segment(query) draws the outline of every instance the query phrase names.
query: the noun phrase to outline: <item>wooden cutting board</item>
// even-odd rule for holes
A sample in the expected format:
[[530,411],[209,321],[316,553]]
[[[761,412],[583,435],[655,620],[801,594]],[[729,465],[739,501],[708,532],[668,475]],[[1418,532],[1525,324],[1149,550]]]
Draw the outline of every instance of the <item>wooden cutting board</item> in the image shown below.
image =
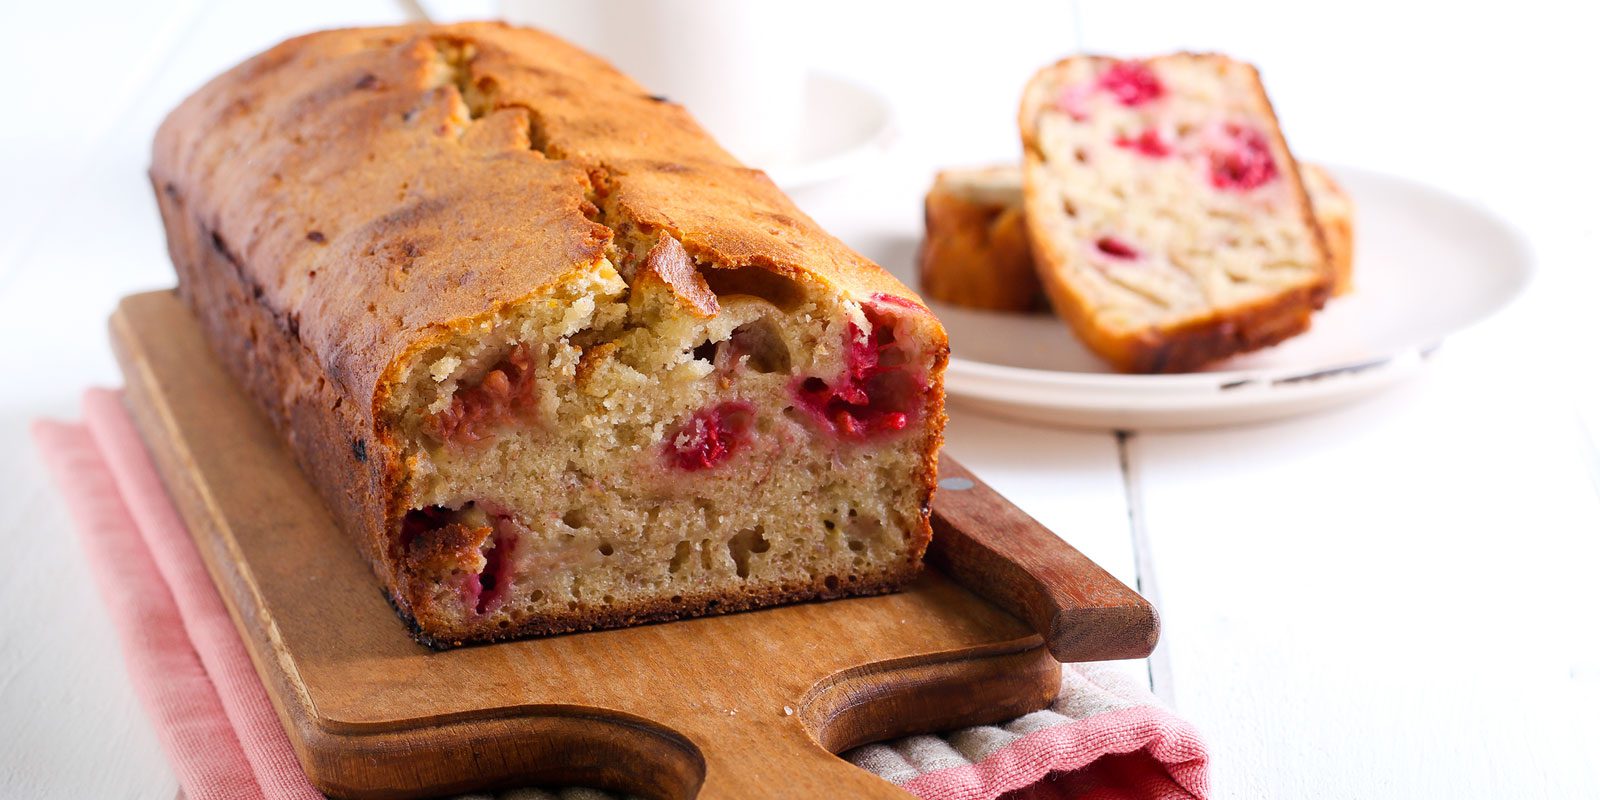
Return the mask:
[[1061,662],[1143,657],[1158,635],[1155,613],[1143,599],[945,457],[934,510],[935,540],[925,576],[904,592],[630,628],[434,652],[412,642],[353,544],[339,531],[268,425],[212,358],[196,322],[171,291],[126,297],[112,319],[113,338],[126,378],[128,404],[235,620],[305,770],[315,785],[332,796],[369,798],[414,797],[518,785],[585,785],[669,798],[909,798],[907,793],[832,754],[866,742],[1006,719],[1046,706],[1059,688]]

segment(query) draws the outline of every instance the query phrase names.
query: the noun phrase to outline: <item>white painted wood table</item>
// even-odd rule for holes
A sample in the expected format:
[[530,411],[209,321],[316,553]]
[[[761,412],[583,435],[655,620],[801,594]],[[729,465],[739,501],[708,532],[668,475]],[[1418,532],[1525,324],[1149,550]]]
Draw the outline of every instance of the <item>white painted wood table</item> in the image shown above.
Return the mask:
[[[1133,54],[1177,47],[1224,50],[1260,63],[1298,153],[1413,177],[1475,199],[1518,225],[1533,241],[1542,270],[1529,296],[1500,317],[1449,342],[1423,376],[1359,406],[1278,424],[1190,433],[1116,435],[1027,428],[955,410],[948,445],[974,471],[1160,605],[1164,642],[1150,662],[1130,664],[1209,739],[1216,797],[1600,797],[1600,479],[1600,366],[1593,299],[1600,294],[1595,89],[1592,13],[1549,3],[1472,9],[1365,1],[1304,9],[1268,2],[873,4],[812,3],[816,64],[878,86],[896,100],[898,142],[870,171],[796,197],[828,228],[880,260],[909,257],[924,189],[935,166],[1015,158],[1012,106],[1029,71],[1085,42],[1095,50]],[[103,323],[119,295],[173,283],[144,172],[151,133],[165,111],[211,74],[295,31],[399,19],[385,0],[295,0],[250,4],[183,0],[160,4],[12,2],[0,10],[0,65],[11,79],[0,137],[0,340],[8,343],[0,408],[0,798],[174,797],[177,785],[134,698],[67,518],[25,433],[29,418],[74,415],[82,387],[118,382]]]

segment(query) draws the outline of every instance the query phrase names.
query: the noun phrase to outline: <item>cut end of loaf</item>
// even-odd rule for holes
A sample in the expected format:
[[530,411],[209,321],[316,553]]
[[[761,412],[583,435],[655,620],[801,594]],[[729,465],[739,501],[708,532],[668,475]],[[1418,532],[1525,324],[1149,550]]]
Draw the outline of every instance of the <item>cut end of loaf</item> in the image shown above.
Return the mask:
[[1179,371],[1277,342],[1304,330],[1329,293],[1331,275],[1325,248],[1291,157],[1253,68],[1220,56],[1174,55],[1138,62],[1078,56],[1040,72],[1026,88],[1023,110],[1027,218],[1039,273],[1052,302],[1091,348],[1126,371]]
[[470,323],[412,358],[389,408],[413,477],[402,530],[393,542],[402,591],[395,600],[435,645],[491,640],[745,609],[788,601],[888,591],[916,575],[928,538],[929,446],[943,417],[936,376],[944,355],[924,345],[932,316],[911,300],[885,294],[859,299],[758,268],[727,270],[693,261],[674,238],[662,233],[562,282],[548,293]]

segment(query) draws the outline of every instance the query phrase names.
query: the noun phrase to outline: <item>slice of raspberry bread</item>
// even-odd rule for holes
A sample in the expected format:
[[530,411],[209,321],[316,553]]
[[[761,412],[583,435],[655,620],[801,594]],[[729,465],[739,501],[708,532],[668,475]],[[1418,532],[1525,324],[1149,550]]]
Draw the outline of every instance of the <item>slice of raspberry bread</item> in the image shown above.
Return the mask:
[[710,139],[681,107],[653,96],[600,60],[542,32],[490,24],[337,30],[291,39],[215,79],[170,114],[157,136],[152,173],[184,299],[199,317],[217,354],[272,421],[339,523],[358,540],[394,605],[420,641],[439,647],[892,590],[916,576],[930,535],[929,511],[943,423],[944,331],[918,298],[881,269],[821,230],[758,171],[743,167]]
[[933,299],[965,307],[999,311],[1022,310],[1044,307],[1043,291],[1035,272],[1023,211],[1020,171],[1013,166],[941,170],[925,200],[925,237],[918,253],[919,279],[923,291]]
[[1122,371],[1179,372],[1277,342],[1308,329],[1312,312],[1323,305],[1333,284],[1329,260],[1296,169],[1254,68],[1222,56],[1181,54],[1134,62],[1089,56],[1070,58],[1037,73],[1025,90],[1021,111],[1026,215],[1038,273],[1054,306],[1091,349]]
[[[1025,234],[1022,169],[1015,166],[995,165],[941,170],[926,197],[926,230],[919,256],[919,278],[922,290],[933,299],[956,306],[1003,312],[1029,312],[1039,309],[1044,295]],[[1314,217],[1329,250],[1336,277],[1335,295],[1344,294],[1350,290],[1353,261],[1353,229],[1354,203],[1340,184],[1322,167],[1300,161],[1300,176],[1313,208]]]

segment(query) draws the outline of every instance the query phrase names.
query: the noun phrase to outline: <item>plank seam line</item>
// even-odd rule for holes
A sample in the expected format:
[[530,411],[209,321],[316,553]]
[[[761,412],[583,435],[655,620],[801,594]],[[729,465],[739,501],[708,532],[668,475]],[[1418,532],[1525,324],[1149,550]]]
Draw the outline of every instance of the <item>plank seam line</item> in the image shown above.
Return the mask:
[[[1142,485],[1134,451],[1138,434],[1128,430],[1117,430],[1115,434],[1118,461],[1128,515],[1129,529],[1135,564],[1135,589],[1161,613],[1162,605],[1145,515]],[[1158,641],[1156,648],[1147,659],[1148,675],[1152,692],[1166,704],[1174,705],[1175,697],[1167,638],[1164,634]]]

